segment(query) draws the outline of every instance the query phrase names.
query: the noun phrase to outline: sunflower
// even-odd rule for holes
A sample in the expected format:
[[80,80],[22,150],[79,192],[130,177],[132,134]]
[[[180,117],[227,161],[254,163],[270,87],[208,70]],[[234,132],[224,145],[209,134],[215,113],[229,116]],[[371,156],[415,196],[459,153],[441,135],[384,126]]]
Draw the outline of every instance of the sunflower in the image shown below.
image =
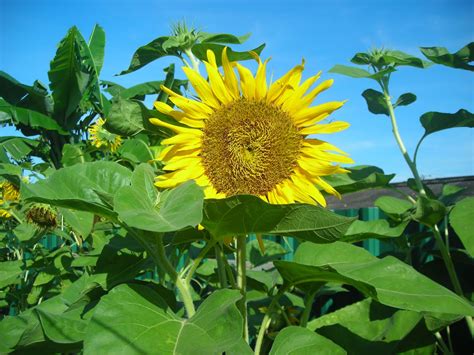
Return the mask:
[[[307,93],[319,77],[320,73],[300,83],[305,62],[296,66],[271,85],[267,85],[266,76],[267,59],[264,63],[254,54],[259,66],[254,77],[249,69],[238,63],[229,61],[225,48],[222,53],[223,75],[218,69],[215,54],[211,51],[207,51],[207,59],[204,63],[208,77],[208,81],[196,71],[186,67],[182,67],[199,98],[195,100],[184,97],[163,86],[162,90],[169,94],[171,101],[180,111],[162,102],[156,102],[155,106],[158,111],[174,118],[179,123],[171,124],[155,118],[150,119],[150,123],[170,129],[175,135],[162,141],[165,147],[158,158],[164,162],[165,173],[156,178],[155,185],[161,188],[171,188],[193,178],[204,189],[206,198],[221,198],[238,194],[250,194],[255,195],[272,204],[284,204],[298,202],[327,205],[320,190],[340,197],[337,191],[322,178],[328,175],[347,171],[335,163],[353,163],[346,153],[326,142],[309,136],[315,134],[333,133],[346,129],[350,124],[343,122],[319,123],[341,107],[345,102],[329,102],[315,106],[310,106],[318,94],[331,87],[333,80],[324,81]],[[240,81],[235,72],[235,67],[239,75]]]
[[90,140],[92,145],[98,148],[104,148],[111,151],[112,153],[116,152],[118,148],[122,142],[122,138],[118,135],[107,131],[103,126],[106,121],[101,118],[99,118],[88,130],[90,134]]
[[[4,218],[7,219],[11,217],[11,213],[6,209],[2,208],[0,208],[0,218]],[[4,203],[4,202],[1,198],[0,200],[0,205],[1,207]]]
[[0,183],[0,188],[2,192],[2,196],[4,200],[9,201],[18,201],[19,199],[20,193],[19,188],[15,185],[8,181],[3,181],[1,182]]

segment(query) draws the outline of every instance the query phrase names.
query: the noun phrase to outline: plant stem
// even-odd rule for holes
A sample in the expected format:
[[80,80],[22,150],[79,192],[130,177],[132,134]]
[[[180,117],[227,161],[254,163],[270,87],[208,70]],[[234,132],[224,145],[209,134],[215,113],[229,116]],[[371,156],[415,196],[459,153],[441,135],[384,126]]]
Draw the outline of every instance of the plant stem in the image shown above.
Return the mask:
[[306,327],[308,322],[312,307],[313,302],[315,297],[318,290],[318,288],[315,289],[310,292],[309,292],[305,299],[305,308],[301,316],[300,321],[300,326],[302,327]]
[[157,238],[157,249],[158,257],[156,261],[160,267],[166,271],[170,277],[175,283],[180,293],[183,302],[189,319],[191,317],[195,314],[195,309],[190,290],[188,284],[184,280],[180,278],[178,274],[174,268],[168,260],[163,243],[162,237],[161,236]]
[[226,271],[224,261],[224,257],[222,247],[219,243],[214,245],[215,250],[215,254],[217,262],[218,270],[218,275],[221,288],[227,288],[228,284]]
[[[192,65],[191,67],[198,73],[199,73],[199,61],[194,55],[191,50],[192,49],[188,49],[183,52],[189,57]],[[182,60],[188,65],[189,66],[186,61]]]
[[407,152],[406,148],[400,135],[396,119],[394,112],[394,109],[387,91],[384,89],[384,96],[389,112],[392,125],[392,131],[402,154],[405,160],[413,174],[418,188],[420,192],[423,196],[427,196],[425,191],[415,164],[413,162]]
[[259,355],[260,354],[263,341],[266,332],[271,323],[271,315],[274,309],[282,295],[286,292],[286,288],[287,287],[283,286],[274,297],[268,307],[264,317],[262,321],[256,341],[255,350],[255,355]]
[[214,241],[209,241],[203,248],[196,259],[193,261],[193,265],[192,266],[189,270],[186,275],[185,282],[189,285],[191,281],[194,274],[196,270],[199,266],[201,262],[204,258],[210,249],[214,246],[216,242]]
[[453,354],[452,353],[449,348],[448,348],[441,335],[439,332],[436,332],[435,335],[437,342],[443,352],[443,354],[449,355]]
[[[428,197],[424,188],[415,163],[413,162],[408,154],[399,132],[394,110],[388,91],[382,85],[384,96],[384,98],[388,108],[392,126],[393,133],[401,152],[405,159],[414,176],[420,195],[426,198]],[[460,297],[464,297],[464,295],[451,258],[449,251],[444,243],[437,225],[431,226],[437,245],[441,253],[443,261],[448,272],[449,277],[455,291]],[[466,315],[465,319],[471,335],[474,338],[474,324],[472,318]]]
[[237,286],[240,291],[242,298],[238,301],[237,305],[243,317],[244,331],[243,337],[248,344],[249,341],[248,326],[246,300],[246,235],[236,237],[237,239]]

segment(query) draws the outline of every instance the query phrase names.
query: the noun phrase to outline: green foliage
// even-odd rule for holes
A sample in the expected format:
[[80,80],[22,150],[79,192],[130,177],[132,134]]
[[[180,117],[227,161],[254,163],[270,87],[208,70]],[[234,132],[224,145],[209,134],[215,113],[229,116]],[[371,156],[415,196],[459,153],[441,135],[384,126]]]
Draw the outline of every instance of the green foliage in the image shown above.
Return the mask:
[[328,339],[302,327],[290,326],[282,330],[276,337],[272,348],[269,355],[300,354],[316,353],[321,354],[345,354],[346,352],[339,346]]
[[[192,180],[171,189],[157,189],[154,184],[155,177],[164,173],[162,163],[156,159],[164,148],[160,140],[173,134],[170,130],[151,125],[148,119],[157,117],[166,122],[181,124],[151,108],[144,100],[149,96],[173,106],[163,86],[188,98],[191,94],[186,81],[176,78],[173,63],[163,70],[162,76],[128,87],[100,78],[105,56],[105,31],[96,24],[87,42],[76,27],[72,27],[61,41],[49,70],[50,88],[35,80],[31,86],[19,82],[8,74],[0,71],[0,124],[13,126],[24,136],[0,137],[0,315],[0,353],[195,353],[199,354],[376,353],[433,353],[437,346],[443,353],[454,353],[467,330],[461,320],[472,328],[471,285],[465,282],[472,267],[473,198],[459,199],[464,189],[447,183],[437,195],[420,180],[415,160],[402,148],[403,155],[415,177],[406,181],[411,195],[381,196],[375,203],[381,219],[360,220],[339,215],[323,208],[305,204],[271,205],[255,196],[239,195],[221,199],[204,199],[203,189]],[[388,115],[395,122],[394,109],[416,102],[416,94],[402,93],[394,104],[389,89],[390,77],[404,66],[425,68],[431,64],[412,55],[395,50],[378,49],[354,55],[351,62],[366,69],[337,65],[330,71],[358,78],[370,78],[381,90],[367,89],[363,94],[371,113]],[[159,37],[136,51],[128,69],[121,74],[132,72],[160,58],[174,56],[196,70],[212,49],[220,66],[224,46],[243,44],[249,36],[203,33],[178,22],[170,35]],[[378,167],[364,165],[348,168],[348,173],[325,176],[324,180],[342,194],[377,188],[396,190],[390,183],[396,174],[386,174]],[[420,117],[426,136],[449,128],[473,126],[473,114],[463,109],[454,114],[429,112]],[[452,55],[440,47],[421,49],[432,62],[471,70],[471,44]],[[105,136],[120,135],[120,146],[112,151],[88,140],[88,127],[101,116],[107,122],[99,128]],[[251,60],[264,49],[264,44],[250,51],[226,49],[231,61]],[[371,244],[374,238],[381,240],[382,259],[351,243]],[[400,147],[404,147],[395,124],[393,129]],[[50,224],[38,223],[49,218]]]
[[159,349],[163,353],[212,353],[221,352],[238,342],[242,328],[242,319],[234,303],[241,297],[237,291],[223,290],[216,292],[204,301],[195,316],[185,321],[172,312],[160,295],[148,287],[137,285],[128,285],[124,284],[115,288],[107,295],[102,298],[93,315],[84,340],[84,350],[86,354],[98,352],[133,353],[150,353]]
[[380,92],[372,89],[366,89],[362,94],[362,95],[365,99],[366,100],[369,111],[375,114],[383,114],[389,116],[389,110],[386,103],[384,95]]
[[337,215],[322,208],[310,205],[299,204],[285,205],[271,205],[254,196],[242,195],[219,200],[206,200],[204,208],[203,226],[216,238],[221,238],[238,235],[244,235],[255,233],[287,235],[319,243],[328,243],[340,239],[353,219]]
[[454,68],[463,69],[471,71],[474,71],[474,66],[468,63],[474,61],[474,43],[473,41],[456,52],[451,54],[446,48],[442,47],[421,47],[420,49],[423,54],[429,59],[433,62],[439,64]]
[[468,315],[474,314],[474,307],[462,298],[431,280],[399,260],[390,256],[379,260],[363,249],[343,242],[335,242],[330,244],[320,244],[304,243],[298,249],[295,255],[295,262],[278,261],[274,263],[285,281],[293,285],[321,282],[333,282],[351,285],[367,296],[387,306],[419,312],[429,312]]
[[467,252],[472,256],[474,256],[474,197],[468,197],[458,202],[453,209],[450,214],[449,219],[451,225],[454,229],[461,240]]

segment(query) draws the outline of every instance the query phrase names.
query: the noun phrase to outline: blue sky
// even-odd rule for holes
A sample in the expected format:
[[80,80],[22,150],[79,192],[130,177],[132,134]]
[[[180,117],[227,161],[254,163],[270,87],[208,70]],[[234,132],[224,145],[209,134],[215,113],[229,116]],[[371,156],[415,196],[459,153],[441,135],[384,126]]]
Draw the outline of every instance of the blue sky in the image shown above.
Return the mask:
[[[207,32],[231,33],[239,35],[251,32],[252,36],[246,44],[234,48],[249,49],[266,42],[263,57],[273,57],[268,68],[276,78],[305,58],[306,64],[305,76],[314,75],[319,69],[323,71],[322,79],[335,78],[334,87],[320,96],[320,102],[347,99],[347,104],[332,117],[350,122],[351,126],[347,131],[323,137],[351,154],[357,164],[377,165],[389,173],[396,172],[398,181],[410,176],[392,136],[389,121],[385,116],[370,114],[360,93],[375,84],[367,80],[349,78],[327,72],[334,64],[348,64],[352,55],[379,45],[421,56],[418,46],[444,46],[454,52],[474,39],[474,2],[467,0],[395,1],[308,1],[181,1],[43,0],[0,0],[0,68],[23,83],[31,84],[36,78],[47,84],[47,72],[57,44],[71,26],[76,25],[87,39],[96,22],[106,30],[107,40],[105,62],[101,78],[129,86],[143,82],[162,79],[162,70],[173,60],[169,59],[157,61],[134,73],[119,77],[113,75],[127,68],[134,50],[159,36],[168,34],[171,23],[182,19]],[[423,130],[419,122],[420,115],[427,111],[454,112],[461,108],[474,111],[474,76],[470,72],[438,66],[427,69],[403,68],[392,76],[392,95],[396,97],[405,92],[414,92],[419,98],[412,106],[398,108],[397,113],[400,130],[409,151],[412,152]],[[462,128],[435,134],[426,139],[419,153],[419,169],[422,175],[428,178],[467,175],[474,175],[474,143],[473,130]],[[8,129],[2,128],[2,135],[15,133]]]

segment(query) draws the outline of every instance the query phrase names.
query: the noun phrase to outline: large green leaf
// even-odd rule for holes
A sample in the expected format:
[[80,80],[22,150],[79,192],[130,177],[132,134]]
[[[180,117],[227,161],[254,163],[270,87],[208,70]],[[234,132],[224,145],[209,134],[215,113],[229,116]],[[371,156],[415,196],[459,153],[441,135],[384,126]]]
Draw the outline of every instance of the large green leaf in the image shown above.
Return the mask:
[[[210,43],[200,43],[193,46],[192,51],[196,57],[202,61],[205,60],[207,61],[207,50],[213,51],[216,57],[216,62],[218,66],[222,65],[222,52],[226,46],[220,44]],[[230,61],[238,61],[251,60],[255,57],[249,52],[253,52],[259,55],[265,47],[265,43],[251,50],[239,52],[235,51],[230,48],[227,49],[227,54]]]
[[464,246],[471,256],[474,257],[474,197],[467,197],[457,203],[451,212],[449,218],[450,223],[454,230],[461,240]]
[[32,151],[39,145],[39,141],[34,140],[26,138],[18,137],[12,137],[7,136],[3,137],[0,137],[0,162],[8,163],[9,161],[7,153],[15,160],[20,160],[25,158]]
[[295,262],[275,261],[275,265],[286,282],[295,285],[319,282],[334,282],[352,285],[366,295],[387,306],[419,312],[430,312],[463,315],[474,315],[474,307],[462,298],[418,272],[410,266],[391,256],[382,259],[378,259],[362,248],[340,242],[328,244],[319,244],[305,243],[300,246],[295,254]]
[[431,199],[423,196],[421,196],[417,199],[416,210],[413,215],[413,219],[428,226],[432,226],[438,223],[443,219],[447,212],[446,208],[443,203],[435,199]]
[[214,33],[210,33],[200,32],[199,34],[199,38],[202,43],[207,43],[205,42],[211,43],[234,44],[242,44],[247,41],[251,34],[249,33],[242,36],[237,36],[230,34]]
[[411,213],[414,208],[414,206],[410,201],[390,196],[380,196],[373,204],[386,214],[391,219],[397,222],[400,222],[408,219]]
[[362,94],[362,95],[365,99],[367,103],[368,109],[371,113],[378,114],[384,114],[388,116],[389,116],[389,111],[384,96],[381,92],[371,89],[366,89]]
[[342,240],[346,242],[355,242],[360,241],[371,238],[381,239],[386,238],[395,238],[401,236],[405,229],[408,224],[408,221],[401,222],[392,226],[387,220],[380,219],[382,220],[363,221],[359,220],[354,221],[346,232]]
[[102,27],[96,24],[93,30],[89,39],[88,46],[94,63],[97,76],[99,76],[104,62],[105,42],[106,38],[105,37],[105,32]]
[[170,38],[168,36],[164,36],[155,39],[149,43],[145,45],[138,48],[134,53],[128,69],[121,72],[119,75],[123,75],[137,70],[155,60],[168,55],[175,56],[179,56],[178,50],[174,48],[168,51],[163,48],[163,44]]
[[136,85],[121,91],[119,95],[124,99],[144,99],[145,95],[154,94],[158,94],[161,90],[160,86],[165,83],[162,81],[151,81]]
[[474,42],[472,42],[467,45],[454,53],[450,53],[446,48],[442,47],[421,47],[420,49],[423,54],[429,59],[435,63],[447,66],[454,68],[463,69],[471,71],[474,71],[474,65],[468,64],[474,60]]
[[154,159],[153,153],[151,151],[147,143],[140,139],[135,139],[131,138],[124,141],[118,150],[118,153],[122,159],[128,160],[134,163],[145,163],[150,161]]
[[19,260],[14,261],[4,261],[0,262],[0,289],[11,284],[15,283],[17,279],[23,272],[22,265],[23,267],[23,262]]
[[76,233],[85,238],[91,233],[93,226],[94,218],[94,214],[86,211],[82,211],[72,210],[64,208],[59,208],[59,210],[67,224],[69,224]]
[[35,129],[44,129],[48,130],[55,131],[61,134],[67,134],[67,132],[62,129],[53,119],[37,111],[32,110],[25,108],[12,105],[0,98],[0,123],[20,125]]
[[285,355],[289,354],[294,355],[319,354],[325,354],[329,355],[338,354],[346,354],[343,348],[326,338],[316,333],[305,328],[294,326],[289,326],[280,331],[273,344],[270,355]]
[[[433,335],[427,331],[423,323],[423,315],[417,312],[396,309],[382,305],[370,299],[366,299],[308,322],[307,328],[320,334],[342,347],[349,354],[393,354],[426,347],[433,350],[435,340]],[[417,340],[412,344],[411,339]]]
[[54,102],[54,116],[57,122],[64,128],[73,129],[76,123],[75,119],[70,122],[69,117],[76,112],[90,80],[90,74],[84,70],[82,60],[81,47],[77,39],[83,37],[75,26],[69,29],[65,37],[61,40],[54,58],[51,62],[48,74]]
[[21,188],[21,194],[25,200],[48,203],[55,206],[69,208],[75,210],[79,210],[109,216],[115,216],[112,207],[113,197],[119,188],[130,184],[131,175],[131,171],[124,167],[116,163],[103,161],[85,163],[63,168],[55,172],[49,177],[34,184],[24,184]]
[[246,195],[241,195],[223,199],[205,201],[204,216],[202,224],[215,238],[222,238],[228,236],[245,235],[253,233],[259,233],[292,236],[318,243],[330,243],[341,238],[353,220],[352,218],[343,217],[317,206],[302,204],[278,205],[271,205],[254,196]]
[[420,68],[426,68],[432,65],[432,63],[423,60],[398,50],[386,50],[382,57],[384,64],[389,65],[391,64],[397,66],[410,66]]
[[383,170],[374,166],[367,166],[357,166],[345,169],[350,171],[349,173],[341,174],[336,174],[325,177],[325,180],[339,192],[342,194],[354,192],[371,188],[386,187],[396,174],[385,174]]
[[241,339],[242,329],[242,318],[234,303],[241,297],[239,292],[234,290],[220,290],[213,293],[203,302],[194,316],[189,319],[181,319],[170,310],[160,295],[149,288],[144,286],[122,284],[111,291],[101,299],[90,322],[84,342],[84,354],[108,353],[121,354],[142,354],[159,352],[161,354],[207,354],[220,353],[232,347]]
[[377,80],[381,78],[386,75],[396,70],[393,68],[388,68],[380,71],[376,73],[371,73],[364,69],[343,65],[338,64],[329,70],[329,72],[344,75],[355,78],[368,78],[372,79]]
[[443,130],[451,128],[461,127],[472,128],[474,127],[474,114],[464,109],[461,109],[454,114],[435,112],[428,112],[424,114],[420,117],[420,121],[423,126],[425,130],[424,136]]
[[123,221],[132,227],[148,231],[159,232],[175,231],[190,226],[195,226],[201,222],[202,216],[202,210],[204,195],[202,190],[192,181],[183,184],[174,189],[159,193],[153,184],[154,174],[150,166],[143,164],[136,168],[132,177],[132,185],[123,187],[118,190],[115,196],[114,201],[115,210]]

